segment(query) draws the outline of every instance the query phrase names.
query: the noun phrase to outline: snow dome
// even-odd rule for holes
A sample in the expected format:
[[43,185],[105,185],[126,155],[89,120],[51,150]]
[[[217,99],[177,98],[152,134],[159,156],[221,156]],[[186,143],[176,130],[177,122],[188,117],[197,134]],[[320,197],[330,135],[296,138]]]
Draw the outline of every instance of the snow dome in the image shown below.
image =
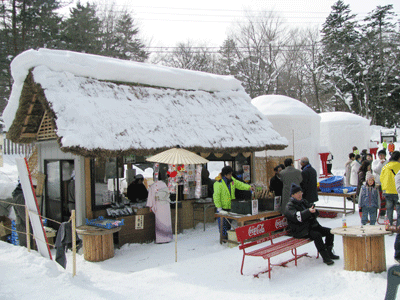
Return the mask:
[[[252,104],[257,107],[259,111],[263,113],[273,125],[273,127],[278,133],[289,141],[289,145],[286,149],[277,151],[268,150],[267,156],[284,156],[293,155],[295,160],[305,156],[309,158],[310,162],[319,173],[321,164],[318,153],[319,149],[320,127],[320,116],[305,104],[295,99],[286,96],[278,95],[263,95],[253,99]],[[256,155],[261,156],[265,156],[267,152],[257,152]]]
[[354,114],[346,112],[327,112],[325,113],[320,113],[321,118],[320,139],[321,146],[325,147],[333,154],[332,168],[333,170],[338,169],[344,169],[345,164],[348,159],[348,154],[352,152],[352,147],[356,146],[360,151],[367,148],[369,153],[370,139],[371,135],[370,130],[370,120]]

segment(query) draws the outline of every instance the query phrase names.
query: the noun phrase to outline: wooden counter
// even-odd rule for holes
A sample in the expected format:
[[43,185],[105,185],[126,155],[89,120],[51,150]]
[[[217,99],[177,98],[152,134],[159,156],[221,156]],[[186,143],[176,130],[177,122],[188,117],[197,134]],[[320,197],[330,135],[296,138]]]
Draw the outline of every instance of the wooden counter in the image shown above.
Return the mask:
[[[116,244],[120,247],[125,244],[130,243],[149,243],[155,240],[155,216],[153,212],[148,211],[148,213],[137,215],[118,217],[117,220],[124,220],[124,224],[119,232],[115,234],[116,236]],[[136,221],[136,216],[142,216],[143,220],[143,227],[137,226]]]

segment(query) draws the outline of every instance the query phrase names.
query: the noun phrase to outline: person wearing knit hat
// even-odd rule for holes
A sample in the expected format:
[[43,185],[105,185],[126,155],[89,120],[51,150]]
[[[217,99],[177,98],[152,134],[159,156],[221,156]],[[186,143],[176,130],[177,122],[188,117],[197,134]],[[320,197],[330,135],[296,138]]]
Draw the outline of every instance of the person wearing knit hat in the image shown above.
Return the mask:
[[302,191],[301,187],[297,185],[294,183],[292,183],[290,191],[290,195],[291,197],[295,194],[301,191],[302,193]]
[[379,207],[379,193],[375,185],[375,179],[373,174],[367,173],[366,177],[366,181],[360,190],[359,201],[359,210],[362,209],[361,221],[362,225],[366,225],[368,222],[368,215],[370,220],[370,225],[375,225],[377,218],[377,211]]
[[[303,193],[301,187],[293,182],[291,185],[290,193],[291,197],[286,207],[284,215],[286,216],[292,236],[296,238],[309,238],[314,241],[315,246],[322,257],[325,264],[330,265],[334,263],[333,259],[339,259],[339,257],[333,253],[333,249],[334,235],[330,232],[332,228],[322,227],[316,219],[319,214],[318,210],[305,199],[302,198]],[[325,237],[325,241],[324,243],[323,237]]]

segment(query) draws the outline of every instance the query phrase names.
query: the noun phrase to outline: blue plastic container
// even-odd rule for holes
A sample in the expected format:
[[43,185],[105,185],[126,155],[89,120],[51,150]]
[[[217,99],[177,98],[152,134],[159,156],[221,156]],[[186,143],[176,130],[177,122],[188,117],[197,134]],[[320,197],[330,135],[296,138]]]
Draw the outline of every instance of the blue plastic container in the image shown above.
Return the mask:
[[338,187],[343,187],[343,181],[344,177],[342,176],[334,176],[320,181],[320,187],[321,191],[324,189],[331,189]]

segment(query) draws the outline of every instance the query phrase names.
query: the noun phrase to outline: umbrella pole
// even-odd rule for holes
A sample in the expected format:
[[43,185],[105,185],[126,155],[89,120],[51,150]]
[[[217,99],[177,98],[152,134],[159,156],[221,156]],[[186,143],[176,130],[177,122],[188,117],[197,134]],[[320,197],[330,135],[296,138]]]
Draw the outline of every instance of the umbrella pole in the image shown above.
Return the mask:
[[176,194],[175,217],[175,262],[177,262],[177,239],[178,231],[177,233],[178,227],[178,194],[178,183],[177,181],[176,190]]

